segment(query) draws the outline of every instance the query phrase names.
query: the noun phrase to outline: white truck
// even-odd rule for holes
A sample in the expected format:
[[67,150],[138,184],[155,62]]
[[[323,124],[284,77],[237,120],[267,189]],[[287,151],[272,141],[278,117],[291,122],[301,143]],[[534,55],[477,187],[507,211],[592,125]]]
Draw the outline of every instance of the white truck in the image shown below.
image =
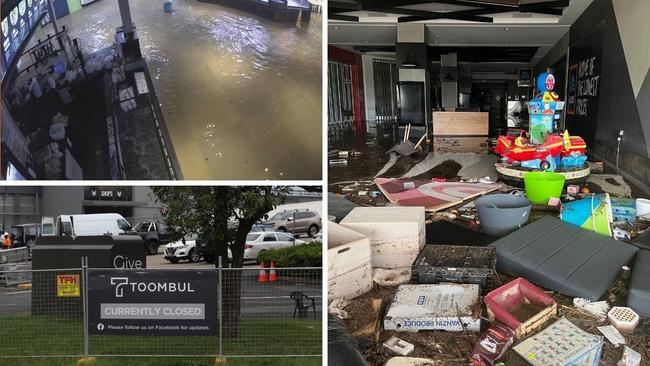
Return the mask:
[[132,232],[132,228],[128,221],[119,214],[111,213],[105,214],[92,214],[70,215],[61,215],[56,218],[54,235],[59,236],[65,235],[70,237],[83,236],[110,235],[117,235],[124,233]]

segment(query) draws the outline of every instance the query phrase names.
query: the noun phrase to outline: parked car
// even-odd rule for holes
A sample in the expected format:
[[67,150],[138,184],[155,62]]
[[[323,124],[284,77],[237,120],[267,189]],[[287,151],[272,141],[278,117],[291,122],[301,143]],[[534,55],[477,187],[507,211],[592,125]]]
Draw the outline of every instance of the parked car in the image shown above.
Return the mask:
[[201,255],[199,251],[196,247],[196,243],[197,235],[192,234],[186,236],[181,240],[169,243],[165,247],[164,254],[164,258],[172,263],[177,263],[181,260],[187,260],[193,263],[201,260]]
[[[278,249],[305,244],[305,241],[300,240],[287,233],[279,232],[252,232],[247,235],[244,251],[244,260],[253,260],[257,261],[258,255],[267,250]],[[231,256],[230,251],[229,252],[229,256]]]
[[145,247],[149,255],[153,255],[158,253],[159,246],[168,244],[171,241],[168,229],[166,225],[162,223],[153,221],[141,222],[134,227],[134,231],[145,241]]
[[305,210],[288,210],[286,211],[278,212],[263,224],[270,224],[279,231],[292,233],[297,236],[301,234],[306,234],[313,238],[316,236],[321,229],[322,225],[322,220],[319,214],[313,211]]

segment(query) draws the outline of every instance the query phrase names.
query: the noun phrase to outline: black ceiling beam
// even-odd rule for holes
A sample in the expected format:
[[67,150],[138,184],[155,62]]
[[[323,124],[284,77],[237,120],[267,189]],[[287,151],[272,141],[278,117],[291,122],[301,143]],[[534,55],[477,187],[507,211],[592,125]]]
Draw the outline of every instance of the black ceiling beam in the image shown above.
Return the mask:
[[328,13],[328,19],[332,20],[349,21],[357,22],[359,21],[359,17],[355,16],[344,15],[340,14]]
[[473,7],[479,7],[485,9],[490,9],[495,11],[495,13],[513,12],[513,11],[537,13],[551,15],[562,15],[563,11],[562,9],[557,9],[554,7],[565,7],[569,5],[569,0],[550,1],[541,3],[514,5],[487,3],[482,3],[469,0],[431,0],[428,2],[433,3],[455,5]]
[[362,5],[359,3],[354,3],[335,1],[328,1],[328,10],[330,13],[334,9],[338,10],[338,12],[342,12],[357,11],[362,10]]
[[[397,22],[408,22],[441,19],[452,19],[486,23],[492,23],[494,19],[481,15],[509,12],[535,13],[561,16],[564,8],[570,5],[570,0],[552,0],[536,3],[513,5],[478,2],[470,0],[359,0],[359,4],[335,1],[329,2],[329,19],[337,20],[358,21],[358,17],[348,16],[338,14],[353,11],[360,11],[362,10],[410,15],[405,17],[399,17]],[[475,9],[450,12],[433,12],[401,8],[407,6],[432,3],[445,4],[471,7]]]
[[[426,20],[445,19],[452,19],[488,23],[493,23],[493,18],[482,16],[482,15],[494,13],[494,11],[485,9],[477,9],[448,12],[436,12],[420,11],[409,9],[393,8],[388,11],[400,14],[412,14],[411,16],[401,17],[398,18],[398,22],[409,22]],[[402,10],[408,10],[408,12],[402,12]]]

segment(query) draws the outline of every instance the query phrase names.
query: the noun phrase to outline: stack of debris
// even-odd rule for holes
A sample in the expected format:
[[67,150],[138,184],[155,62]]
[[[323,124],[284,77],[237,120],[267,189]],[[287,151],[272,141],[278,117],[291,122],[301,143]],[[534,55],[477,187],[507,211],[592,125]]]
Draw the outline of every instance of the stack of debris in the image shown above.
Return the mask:
[[[586,181],[571,184],[549,172],[537,172],[524,178],[524,189],[489,178],[375,178],[373,186],[366,180],[361,191],[381,192],[386,202],[365,200],[362,207],[353,208],[338,224],[330,224],[330,253],[330,312],[342,318],[368,364],[373,365],[581,365],[643,365],[650,361],[650,200],[632,198],[632,189],[617,175],[594,174]],[[487,235],[495,239],[483,247],[484,240],[440,244],[445,234],[434,229],[441,220],[453,224],[471,235]],[[359,189],[351,189],[341,194],[358,203]]]

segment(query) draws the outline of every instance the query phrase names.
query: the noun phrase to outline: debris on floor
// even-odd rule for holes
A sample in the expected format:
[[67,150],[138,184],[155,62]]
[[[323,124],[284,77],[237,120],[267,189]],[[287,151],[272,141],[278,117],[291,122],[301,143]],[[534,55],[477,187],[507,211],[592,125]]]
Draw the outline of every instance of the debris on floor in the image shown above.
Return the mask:
[[481,327],[481,308],[479,298],[479,286],[474,284],[421,284],[417,285],[399,285],[394,300],[390,305],[384,319],[383,325],[385,330],[416,332],[422,330],[442,330],[456,332],[479,332]]
[[[397,175],[391,167],[372,180],[368,177],[331,184],[339,194],[334,201],[336,207],[358,205],[339,218],[343,226],[369,238],[373,286],[347,303],[337,305],[334,310],[347,315],[343,322],[353,335],[365,360],[372,366],[423,365],[525,366],[530,365],[644,365],[650,362],[650,210],[650,199],[632,196],[636,191],[618,175],[596,173],[603,165],[590,162],[593,179],[572,179],[562,171],[533,171],[524,173],[517,185],[496,173],[495,164],[500,160],[495,155],[431,153],[404,173]],[[409,208],[419,208],[419,214],[398,211]],[[562,164],[572,164],[568,156]]]
[[445,209],[462,203],[466,200],[494,191],[502,187],[498,184],[469,183],[451,182],[437,182],[433,181],[429,182],[421,180],[411,180],[376,178],[375,183],[390,202],[404,206],[416,206],[425,207],[427,211],[433,212]]

